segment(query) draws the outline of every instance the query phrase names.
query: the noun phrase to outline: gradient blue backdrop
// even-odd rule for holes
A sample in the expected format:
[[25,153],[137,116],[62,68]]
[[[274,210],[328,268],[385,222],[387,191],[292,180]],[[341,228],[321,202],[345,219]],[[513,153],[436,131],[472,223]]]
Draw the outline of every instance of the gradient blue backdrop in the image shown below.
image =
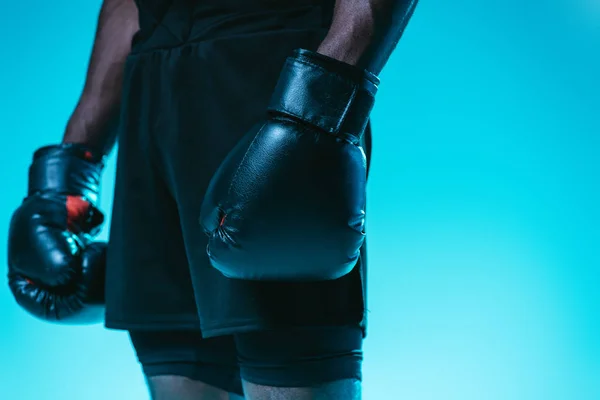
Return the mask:
[[[366,345],[365,400],[600,400],[600,178],[600,0],[510,0],[499,2],[472,0],[422,0],[407,33],[382,76],[381,90],[374,116],[375,133],[373,171],[369,186],[370,306],[370,335]],[[57,141],[81,89],[100,1],[5,1],[0,16],[0,112],[4,143],[1,162],[0,242],[5,243],[9,216],[25,194],[27,169],[32,151],[40,145]],[[4,284],[0,284],[0,398],[10,400],[147,400],[143,379],[125,333],[105,331],[101,326],[76,328],[48,325],[33,319],[17,308]],[[102,208],[110,211],[115,167],[113,155],[104,176]]]

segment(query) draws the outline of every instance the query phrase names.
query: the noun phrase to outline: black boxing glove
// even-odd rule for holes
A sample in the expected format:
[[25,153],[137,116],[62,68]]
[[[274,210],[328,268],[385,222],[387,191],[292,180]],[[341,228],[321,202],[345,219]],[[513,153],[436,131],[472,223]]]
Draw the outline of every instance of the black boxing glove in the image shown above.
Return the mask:
[[212,265],[227,277],[247,280],[312,281],[336,279],[350,272],[356,264],[364,238],[366,194],[366,159],[360,140],[368,122],[379,81],[373,74],[314,52],[298,50],[285,63],[270,103],[267,118],[250,131],[225,159],[211,181],[202,205],[200,222],[209,236],[208,252]]
[[103,157],[96,155],[83,145],[75,144],[60,144],[41,148],[34,153],[32,164],[29,169],[28,195],[13,215],[10,223],[8,246],[8,278],[10,288],[18,304],[31,314],[45,320],[72,323],[96,323],[102,321],[104,314],[104,292],[106,243],[92,242],[104,219],[103,214],[95,207],[98,201],[100,175],[103,168]]

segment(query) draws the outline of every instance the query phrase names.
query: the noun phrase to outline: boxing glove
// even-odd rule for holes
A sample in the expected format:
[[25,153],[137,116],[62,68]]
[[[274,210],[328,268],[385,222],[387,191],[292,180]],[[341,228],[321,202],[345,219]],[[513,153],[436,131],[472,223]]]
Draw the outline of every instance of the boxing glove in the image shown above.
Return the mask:
[[100,175],[103,167],[103,158],[97,156],[84,146],[76,144],[64,144],[44,147],[35,152],[29,171],[28,195],[12,216],[9,229],[8,250],[8,278],[11,291],[18,304],[31,314],[44,320],[71,323],[95,323],[104,320],[104,282],[106,243],[93,243],[93,237],[99,230],[104,218],[96,206],[98,200]]
[[249,280],[296,281],[319,281],[336,279],[350,272],[356,264],[364,238],[366,190],[366,157],[360,142],[372,109],[379,81],[373,74],[317,53],[297,49],[286,61],[274,91],[264,120],[258,124],[238,143],[221,164],[209,184],[201,209],[200,221],[209,238],[207,252],[213,266],[228,278]]

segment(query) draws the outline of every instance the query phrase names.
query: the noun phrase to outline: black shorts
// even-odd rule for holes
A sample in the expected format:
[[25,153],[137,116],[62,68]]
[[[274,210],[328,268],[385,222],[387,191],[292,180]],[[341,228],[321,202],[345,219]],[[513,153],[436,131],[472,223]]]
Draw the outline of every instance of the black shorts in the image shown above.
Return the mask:
[[[203,337],[209,337],[258,330],[298,327],[358,326],[365,330],[365,254],[351,273],[335,281],[309,283],[244,281],[228,279],[211,267],[206,253],[207,239],[198,221],[204,193],[214,172],[229,151],[251,127],[265,117],[267,104],[285,59],[296,48],[316,49],[326,32],[331,20],[332,1],[295,0],[284,6],[259,6],[267,3],[284,4],[288,3],[244,0],[245,7],[236,8],[225,1],[210,0],[199,2],[175,1],[168,10],[140,9],[141,29],[134,42],[132,53],[126,62],[118,150],[117,173],[108,254],[106,302],[106,327],[129,330],[201,330]],[[187,3],[199,3],[193,11]]]
[[144,373],[148,377],[171,375],[183,377],[202,382],[229,392],[242,394],[242,380],[260,385],[276,387],[313,387],[329,382],[345,379],[362,380],[362,333],[360,327],[336,327],[334,328],[297,329],[253,332],[209,338],[202,338],[199,332],[189,331],[129,331],[131,340]]

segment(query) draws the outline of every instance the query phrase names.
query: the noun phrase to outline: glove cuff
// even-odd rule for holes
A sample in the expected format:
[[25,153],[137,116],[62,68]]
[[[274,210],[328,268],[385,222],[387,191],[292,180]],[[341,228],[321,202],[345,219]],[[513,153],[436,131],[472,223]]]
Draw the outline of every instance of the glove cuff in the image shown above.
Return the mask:
[[286,60],[268,108],[271,113],[281,114],[295,118],[327,132],[341,136],[352,135],[357,141],[361,137],[368,122],[369,116],[373,107],[379,81],[375,75],[367,71],[317,53],[303,49],[295,50],[294,55]]
[[95,207],[98,201],[99,193],[100,175],[104,166],[104,156],[95,154],[91,149],[84,145],[75,143],[67,143],[56,145],[46,146],[35,151],[32,164],[29,169],[29,176],[28,195],[30,196],[38,193],[51,192],[65,195],[82,196]]

